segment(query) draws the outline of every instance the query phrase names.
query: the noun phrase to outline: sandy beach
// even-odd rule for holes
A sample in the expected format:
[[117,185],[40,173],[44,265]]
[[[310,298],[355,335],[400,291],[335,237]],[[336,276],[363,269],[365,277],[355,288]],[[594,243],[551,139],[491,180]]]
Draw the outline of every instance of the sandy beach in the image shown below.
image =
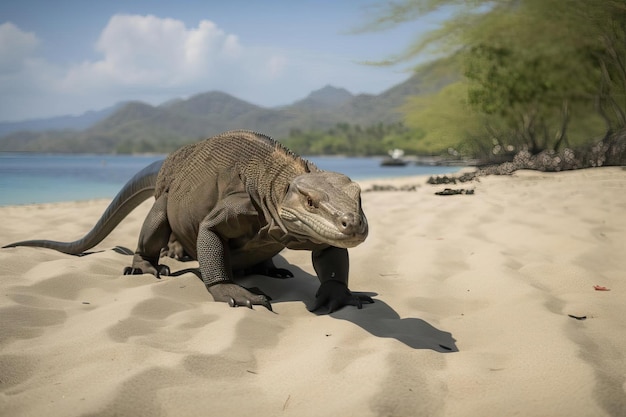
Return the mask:
[[[520,171],[511,176],[491,176],[458,185],[428,185],[423,177],[362,182],[363,190],[374,184],[418,185],[415,191],[363,192],[363,206],[371,227],[367,242],[351,250],[350,289],[371,294],[376,301],[360,310],[350,306],[328,316],[308,312],[318,286],[308,252],[283,251],[276,264],[290,269],[296,276],[286,281],[252,275],[241,282],[246,286],[257,286],[272,297],[275,314],[259,306],[252,310],[214,302],[201,281],[189,270],[198,264],[167,260],[174,277],[122,276],[151,202],[144,203],[88,256],[76,257],[41,248],[0,248],[0,416],[361,416],[626,416],[626,169],[612,167],[556,173]],[[0,245],[32,238],[72,240],[82,237],[97,220],[110,201],[95,201],[0,207]],[[435,196],[446,187],[473,189],[474,195]]]

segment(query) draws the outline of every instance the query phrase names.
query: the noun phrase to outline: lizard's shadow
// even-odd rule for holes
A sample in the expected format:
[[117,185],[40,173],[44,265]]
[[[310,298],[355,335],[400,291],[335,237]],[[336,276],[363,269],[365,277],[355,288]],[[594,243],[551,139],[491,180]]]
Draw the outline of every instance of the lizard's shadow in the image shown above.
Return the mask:
[[[371,304],[364,304],[361,310],[351,307],[347,307],[330,314],[331,317],[352,322],[376,337],[393,338],[415,349],[429,349],[443,353],[458,352],[456,341],[449,332],[440,330],[422,319],[416,318],[401,318],[395,310],[381,299],[375,298],[375,302]],[[319,282],[316,276],[310,274],[296,266],[287,262],[284,258],[278,256],[274,258],[277,266],[287,268],[294,274],[294,278],[282,279],[274,279],[257,275],[247,276],[237,280],[241,285],[248,287],[259,287],[272,298],[272,304],[291,301],[303,301],[308,310],[313,306],[315,294],[319,286]],[[360,293],[375,297],[377,293]]]
[[[330,314],[331,317],[351,322],[367,331],[374,336],[386,338],[393,338],[415,349],[429,349],[443,353],[458,352],[456,341],[450,333],[439,329],[422,319],[409,317],[401,318],[397,312],[385,302],[376,297],[374,304],[364,304],[362,309],[357,309],[353,307],[346,307]],[[320,287],[317,277],[286,261],[281,255],[274,258],[277,267],[286,268],[294,274],[293,278],[281,279],[258,275],[252,275],[236,278],[237,283],[247,288],[261,288],[263,293],[270,296],[274,305],[284,302],[302,301],[308,310],[313,307],[316,290]],[[201,279],[198,268],[187,268],[171,273],[172,277],[191,272]],[[359,292],[374,298],[377,293]],[[314,314],[324,314],[322,311]]]

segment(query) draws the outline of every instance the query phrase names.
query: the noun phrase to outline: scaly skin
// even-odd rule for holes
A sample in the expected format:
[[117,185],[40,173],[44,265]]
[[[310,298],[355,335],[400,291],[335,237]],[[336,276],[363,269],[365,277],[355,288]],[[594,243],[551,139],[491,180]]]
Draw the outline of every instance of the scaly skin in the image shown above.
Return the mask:
[[314,268],[321,283],[314,309],[326,307],[329,313],[346,305],[361,307],[363,302],[373,302],[372,298],[353,295],[348,289],[348,249],[364,242],[368,230],[367,221],[361,207],[359,186],[344,175],[320,170],[311,163],[295,155],[267,136],[247,131],[231,131],[182,148],[172,154],[160,165],[156,163],[144,170],[125,185],[93,230],[82,239],[70,243],[38,240],[18,242],[7,246],[41,246],[77,255],[99,243],[125,216],[154,190],[155,202],[144,222],[132,265],[125,270],[125,274],[149,273],[157,276],[170,274],[168,268],[157,263],[161,255],[181,257],[185,255],[199,262],[202,279],[215,301],[222,301],[234,306],[262,305],[272,310],[268,296],[251,292],[235,283],[232,270],[260,271],[273,276],[288,277],[291,272],[274,267],[271,259],[284,248],[311,251]]

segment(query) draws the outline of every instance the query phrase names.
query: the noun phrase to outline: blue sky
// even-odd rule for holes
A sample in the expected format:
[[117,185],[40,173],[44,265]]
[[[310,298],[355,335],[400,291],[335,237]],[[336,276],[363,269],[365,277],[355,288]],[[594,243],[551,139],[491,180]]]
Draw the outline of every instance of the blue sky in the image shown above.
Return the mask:
[[245,1],[181,0],[177,1],[109,0],[100,2],[81,0],[4,0],[0,5],[0,122],[78,113],[92,109],[100,109],[125,100],[139,100],[154,104],[207,91],[218,90],[259,105],[268,107],[289,104],[328,84],[345,88],[354,93],[379,93],[410,77],[409,64],[396,67],[374,67],[360,64],[369,60],[381,60],[401,51],[420,33],[434,27],[434,23],[426,19],[405,24],[390,31],[361,34],[349,33],[375,13],[376,1],[285,0]]

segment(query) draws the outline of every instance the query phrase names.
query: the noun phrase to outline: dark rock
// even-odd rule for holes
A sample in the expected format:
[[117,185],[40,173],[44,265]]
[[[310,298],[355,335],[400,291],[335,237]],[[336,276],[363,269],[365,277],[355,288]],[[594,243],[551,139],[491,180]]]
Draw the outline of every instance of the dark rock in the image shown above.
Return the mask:
[[455,184],[458,182],[464,183],[477,179],[477,172],[467,172],[458,177],[443,175],[445,176],[431,176],[427,181],[428,184],[436,185],[447,184]]
[[390,191],[398,191],[409,192],[416,191],[419,186],[417,185],[405,185],[398,187],[391,185],[382,185],[374,184],[369,188],[362,191],[367,192]]
[[436,195],[446,196],[453,195],[457,195],[462,194],[471,195],[475,194],[473,189],[465,190],[467,189],[455,189],[447,188],[442,191],[438,192],[435,192]]

